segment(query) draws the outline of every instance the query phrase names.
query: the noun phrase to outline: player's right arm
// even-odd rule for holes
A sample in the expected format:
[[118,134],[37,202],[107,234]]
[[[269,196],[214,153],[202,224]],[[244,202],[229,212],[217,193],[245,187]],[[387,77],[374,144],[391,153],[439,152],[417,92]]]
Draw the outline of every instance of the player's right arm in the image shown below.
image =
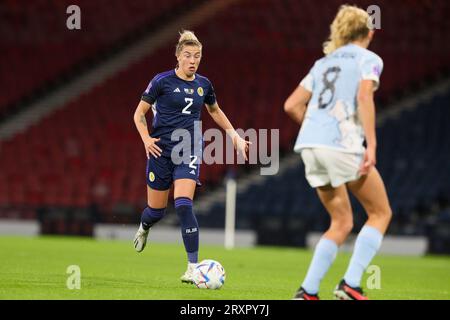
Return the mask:
[[309,101],[311,99],[314,86],[313,69],[314,71],[315,63],[313,67],[309,72],[302,80],[295,90],[292,93],[284,103],[284,110],[297,124],[301,125],[304,119]]
[[364,175],[368,173],[371,167],[376,164],[376,144],[377,146],[375,127],[375,106],[373,94],[374,90],[374,81],[370,80],[362,80],[359,87],[357,97],[359,117],[364,131],[367,147],[364,157],[364,161],[359,172]]
[[290,96],[289,96],[284,105],[284,110],[296,123],[300,124],[303,122],[305,113],[307,108],[307,105],[310,99],[311,99],[312,93],[306,89],[301,85],[299,85]]
[[151,106],[150,104],[142,100],[141,100],[138,105],[134,114],[134,122],[144,144],[147,157],[148,159],[152,154],[156,158],[161,155],[162,150],[155,143],[161,139],[152,138],[149,133],[146,118],[146,114]]
[[374,53],[370,53],[364,57],[364,59],[361,64],[361,79],[358,90],[357,95],[358,115],[362,124],[365,136],[367,146],[363,163],[360,170],[361,175],[367,174],[371,168],[376,164],[376,146],[377,146],[375,126],[375,114],[374,91],[379,88],[380,77],[383,67],[383,62],[381,58]]

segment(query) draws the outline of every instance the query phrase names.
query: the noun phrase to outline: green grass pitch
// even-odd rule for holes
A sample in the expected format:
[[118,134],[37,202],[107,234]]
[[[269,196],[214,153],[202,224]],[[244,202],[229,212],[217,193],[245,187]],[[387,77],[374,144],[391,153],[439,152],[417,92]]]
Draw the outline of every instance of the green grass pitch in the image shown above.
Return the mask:
[[[211,299],[231,300],[238,299],[267,300],[290,300],[305,274],[313,252],[292,248],[262,247],[227,250],[218,246],[201,246],[200,259],[214,259],[222,263],[227,273],[225,285],[219,290],[203,290],[180,282],[179,277],[185,270],[186,258],[182,242],[178,245],[149,243],[143,253],[135,252],[131,240],[127,242],[65,237],[0,237],[0,299],[162,299],[167,300],[190,299],[196,300]],[[450,257],[427,256],[422,257],[377,256],[372,263],[379,266],[381,271],[381,289],[366,289],[366,281],[370,274],[365,274],[363,285],[370,299],[450,299]],[[322,299],[332,299],[332,290],[344,273],[350,256],[341,252],[322,283],[320,295]],[[69,290],[65,284],[69,276],[66,272],[69,265],[79,265],[81,272],[81,289]]]

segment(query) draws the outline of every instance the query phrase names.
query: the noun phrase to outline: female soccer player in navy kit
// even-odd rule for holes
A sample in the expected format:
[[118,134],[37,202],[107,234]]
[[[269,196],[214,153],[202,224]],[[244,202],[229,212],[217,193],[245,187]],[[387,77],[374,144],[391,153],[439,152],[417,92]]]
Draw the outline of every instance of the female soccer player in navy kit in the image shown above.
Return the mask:
[[[202,57],[202,45],[192,31],[183,31],[180,35],[175,54],[178,62],[176,69],[158,74],[151,81],[144,93],[134,115],[134,121],[144,144],[148,160],[146,173],[147,185],[147,200],[148,207],[144,209],[141,218],[141,223],[134,239],[135,249],[140,253],[145,247],[149,229],[163,217],[167,206],[169,190],[173,182],[174,188],[175,209],[180,220],[182,236],[188,259],[188,268],[181,278],[181,282],[192,283],[192,272],[198,260],[199,240],[199,227],[193,211],[193,200],[196,186],[198,182],[202,145],[202,141],[194,132],[196,128],[196,121],[200,120],[202,106],[206,105],[208,112],[216,123],[229,134],[237,151],[243,154],[245,160],[249,142],[240,137],[218,105],[212,84],[207,78],[196,73]],[[173,139],[172,134],[181,129],[190,134],[187,149],[191,153],[181,155],[183,161],[173,161],[174,154],[178,155],[179,139]],[[149,134],[145,115],[151,107],[154,113],[152,134]]]
[[[381,58],[367,49],[375,32],[368,27],[369,16],[366,11],[356,7],[346,5],[341,7],[331,26],[330,40],[324,43],[325,57],[316,61],[313,67],[285,103],[285,110],[301,127],[294,150],[300,152],[305,166],[306,177],[310,185],[315,188],[322,203],[331,216],[331,225],[320,240],[315,249],[314,255],[305,278],[294,299],[303,300],[318,300],[319,285],[335,258],[340,244],[341,246],[353,228],[353,216],[348,194],[349,189],[362,204],[368,216],[368,220],[357,237],[352,257],[346,273],[334,292],[337,299],[366,300],[360,285],[363,273],[378,250],[391,218],[391,211],[384,184],[375,166],[376,159],[375,110],[373,93],[379,85],[379,79],[383,65]],[[365,138],[367,147],[362,144]]]

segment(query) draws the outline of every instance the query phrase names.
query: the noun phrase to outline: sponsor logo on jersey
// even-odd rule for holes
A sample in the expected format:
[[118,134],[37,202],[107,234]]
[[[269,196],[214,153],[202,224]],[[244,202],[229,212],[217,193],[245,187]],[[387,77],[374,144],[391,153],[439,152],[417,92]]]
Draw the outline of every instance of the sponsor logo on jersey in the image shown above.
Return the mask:
[[202,87],[199,87],[197,90],[197,92],[199,96],[203,96],[204,92]]
[[184,88],[184,92],[188,94],[192,94],[191,95],[194,93],[194,89],[190,88]]
[[172,92],[177,92],[177,93],[181,92],[179,88],[178,87]]
[[150,182],[154,182],[155,180],[155,176],[153,172],[150,172],[149,174],[149,178]]

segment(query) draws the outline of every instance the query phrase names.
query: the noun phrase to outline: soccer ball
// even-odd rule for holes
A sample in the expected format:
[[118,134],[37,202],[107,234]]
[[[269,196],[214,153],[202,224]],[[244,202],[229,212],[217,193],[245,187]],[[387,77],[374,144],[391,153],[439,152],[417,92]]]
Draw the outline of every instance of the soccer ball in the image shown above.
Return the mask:
[[225,271],[221,264],[214,260],[207,259],[200,262],[196,267],[193,272],[193,281],[195,285],[199,288],[204,289],[219,289],[224,283],[226,276]]

